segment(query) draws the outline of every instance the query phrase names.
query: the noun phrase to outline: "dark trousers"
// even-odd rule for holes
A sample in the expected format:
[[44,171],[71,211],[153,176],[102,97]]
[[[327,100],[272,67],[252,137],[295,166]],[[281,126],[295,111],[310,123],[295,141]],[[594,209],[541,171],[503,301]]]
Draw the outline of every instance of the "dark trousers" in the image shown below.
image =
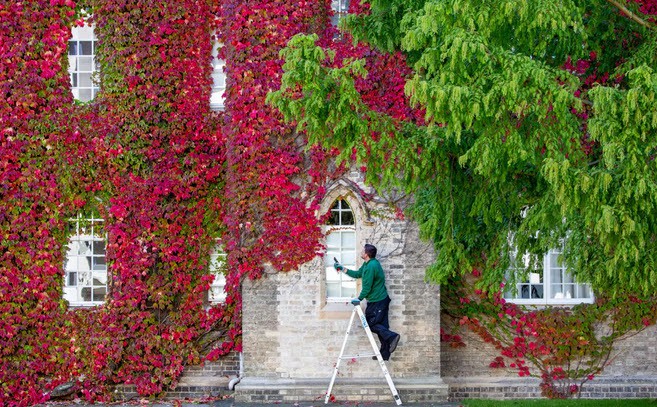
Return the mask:
[[389,329],[389,322],[388,318],[389,306],[391,299],[387,296],[385,299],[377,302],[368,302],[365,313],[366,320],[372,332],[377,335],[381,344],[381,353],[384,358],[390,357],[389,347],[390,343],[398,334]]

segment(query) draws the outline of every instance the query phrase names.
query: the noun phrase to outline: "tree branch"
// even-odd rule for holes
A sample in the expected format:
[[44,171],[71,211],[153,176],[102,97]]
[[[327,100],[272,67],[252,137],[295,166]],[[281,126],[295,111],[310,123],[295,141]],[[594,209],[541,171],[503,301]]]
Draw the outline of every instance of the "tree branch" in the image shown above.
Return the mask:
[[624,14],[634,21],[645,27],[650,30],[655,31],[656,27],[648,22],[644,20],[616,0],[606,0],[610,3],[617,8]]

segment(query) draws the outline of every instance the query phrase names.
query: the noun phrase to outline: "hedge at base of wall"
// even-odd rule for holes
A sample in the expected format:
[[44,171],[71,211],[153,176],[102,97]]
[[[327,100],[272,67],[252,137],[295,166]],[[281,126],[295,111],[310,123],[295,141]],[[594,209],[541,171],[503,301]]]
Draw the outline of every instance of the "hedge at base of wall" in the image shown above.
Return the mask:
[[[540,380],[536,378],[501,378],[479,377],[469,377],[465,378],[442,378],[449,386],[449,401],[459,401],[467,399],[493,399],[497,400],[514,399],[541,398]],[[602,376],[586,383],[582,389],[581,398],[590,399],[615,399],[638,398],[657,398],[657,377]]]

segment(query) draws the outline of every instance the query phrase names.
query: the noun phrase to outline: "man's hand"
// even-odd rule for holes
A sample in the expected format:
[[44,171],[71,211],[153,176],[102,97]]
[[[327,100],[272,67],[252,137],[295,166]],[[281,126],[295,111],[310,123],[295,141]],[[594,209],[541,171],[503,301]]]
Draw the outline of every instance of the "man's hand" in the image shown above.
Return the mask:
[[359,298],[355,298],[351,300],[351,304],[355,306],[360,305],[361,301]]
[[344,270],[344,266],[343,266],[337,262],[334,263],[334,268],[338,271],[342,271]]

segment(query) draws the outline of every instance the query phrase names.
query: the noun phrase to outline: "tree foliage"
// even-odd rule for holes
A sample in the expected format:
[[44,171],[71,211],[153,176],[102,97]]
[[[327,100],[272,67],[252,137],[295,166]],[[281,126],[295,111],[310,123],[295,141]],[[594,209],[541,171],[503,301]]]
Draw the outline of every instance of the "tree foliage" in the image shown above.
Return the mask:
[[310,36],[296,36],[282,53],[286,61],[281,89],[268,99],[316,143],[339,148],[343,159],[354,158],[368,167],[367,180],[378,187],[414,192],[415,200],[409,211],[419,223],[424,237],[434,242],[439,255],[427,276],[442,283],[450,276],[469,272],[475,264],[485,270],[481,285],[496,287],[505,276],[512,250],[537,254],[564,244],[564,261],[577,278],[607,292],[651,293],[657,288],[657,206],[656,125],[654,105],[657,58],[657,27],[649,14],[654,8],[651,1],[568,1],[374,0],[345,22],[353,38],[396,56],[410,70],[404,89],[406,98],[424,118],[392,116],[370,106],[354,84],[368,73],[361,59],[344,59],[336,65],[332,53]]

